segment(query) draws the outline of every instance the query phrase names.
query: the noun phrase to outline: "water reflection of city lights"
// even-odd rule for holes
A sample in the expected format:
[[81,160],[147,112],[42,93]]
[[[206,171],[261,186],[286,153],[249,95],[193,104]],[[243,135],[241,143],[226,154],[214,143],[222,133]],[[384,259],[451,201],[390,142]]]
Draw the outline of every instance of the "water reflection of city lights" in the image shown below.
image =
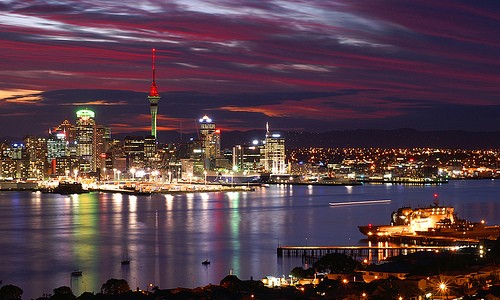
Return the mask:
[[188,193],[187,195],[186,193],[187,203],[187,209],[191,210],[192,208],[193,210],[193,205],[194,205],[193,201],[195,196],[193,193]]
[[165,202],[167,210],[172,210],[173,206],[173,204],[174,196],[169,194],[165,194],[167,195],[164,195],[166,202]]
[[137,197],[135,196],[129,198],[130,205],[129,210],[131,213],[135,213],[137,210]]
[[201,192],[200,197],[202,201],[201,204],[202,204],[202,208],[205,210],[209,208],[209,194],[207,193],[202,193]]
[[232,201],[238,200],[239,198],[239,194],[241,193],[235,192],[228,192],[227,195],[228,199]]
[[113,205],[115,210],[117,211],[121,211],[123,201],[123,197],[113,197],[112,202]]

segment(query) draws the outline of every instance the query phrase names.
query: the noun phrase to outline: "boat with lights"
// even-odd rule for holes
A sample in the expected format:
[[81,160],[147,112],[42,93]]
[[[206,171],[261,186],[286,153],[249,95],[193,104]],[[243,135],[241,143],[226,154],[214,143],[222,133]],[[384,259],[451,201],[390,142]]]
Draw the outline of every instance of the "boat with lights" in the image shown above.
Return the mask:
[[58,193],[64,195],[75,194],[79,194],[88,192],[88,190],[85,190],[80,182],[74,182],[62,181],[60,182],[59,182],[58,186],[54,188],[52,192],[54,193]]
[[419,236],[441,238],[479,239],[497,239],[500,235],[500,226],[496,225],[488,226],[484,220],[478,222],[474,222],[458,218],[454,208],[450,206],[440,206],[436,198],[434,205],[426,207],[420,208],[403,207],[392,213],[390,225],[374,225],[370,224],[363,226],[358,226],[361,233],[365,235],[371,240],[382,240],[389,239],[394,236]]

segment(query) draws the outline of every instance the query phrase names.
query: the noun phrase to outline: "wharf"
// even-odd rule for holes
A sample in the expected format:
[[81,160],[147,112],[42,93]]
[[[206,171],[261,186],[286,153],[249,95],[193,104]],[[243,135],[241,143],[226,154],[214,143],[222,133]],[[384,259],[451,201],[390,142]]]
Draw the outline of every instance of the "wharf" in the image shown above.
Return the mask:
[[[279,246],[277,249],[277,257],[290,256],[302,256],[303,258],[316,259],[322,256],[333,253],[338,253],[347,255],[357,260],[365,260],[370,263],[377,263],[384,260],[389,257],[414,253],[420,251],[447,251],[456,250],[458,246],[440,246],[437,245],[433,246]],[[477,247],[477,244],[471,244],[467,247]]]
[[426,180],[425,178],[411,179],[395,179],[391,180],[383,179],[371,179],[367,178],[369,179],[357,179],[356,181],[363,184],[365,183],[378,184],[392,184],[413,185],[437,185],[449,183],[447,179],[434,179]]
[[404,244],[416,246],[459,246],[476,245],[479,243],[479,239],[460,237],[443,236],[425,235],[401,234],[392,234],[387,236],[377,237],[377,241],[386,241],[397,244]]

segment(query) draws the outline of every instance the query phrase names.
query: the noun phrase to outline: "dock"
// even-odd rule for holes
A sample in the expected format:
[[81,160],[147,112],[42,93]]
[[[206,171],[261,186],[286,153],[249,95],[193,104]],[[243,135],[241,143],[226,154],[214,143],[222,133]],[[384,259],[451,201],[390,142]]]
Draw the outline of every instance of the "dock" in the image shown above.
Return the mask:
[[[332,253],[338,253],[347,255],[356,260],[365,261],[368,263],[377,263],[393,256],[406,255],[420,251],[432,251],[436,252],[457,250],[458,246],[440,246],[436,245],[432,246],[408,246],[403,246],[279,246],[277,249],[277,257],[290,256],[299,256],[308,258],[313,260]],[[477,247],[477,244],[471,244],[467,247]]]

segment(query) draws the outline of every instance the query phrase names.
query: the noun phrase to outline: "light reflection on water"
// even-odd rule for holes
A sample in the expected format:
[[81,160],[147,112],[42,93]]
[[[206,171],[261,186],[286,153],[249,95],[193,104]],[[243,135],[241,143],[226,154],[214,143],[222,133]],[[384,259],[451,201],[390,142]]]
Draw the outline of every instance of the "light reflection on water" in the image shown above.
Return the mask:
[[[485,218],[489,224],[500,224],[500,181],[456,181],[440,186],[371,185],[346,187],[298,186],[277,185],[250,192],[210,193],[140,196],[96,193],[68,196],[22,192],[0,192],[0,257],[3,264],[0,270],[0,279],[5,284],[15,284],[24,290],[24,300],[51,293],[53,288],[69,285],[78,296],[84,291],[99,292],[102,284],[109,278],[125,278],[132,288],[138,287],[144,290],[150,282],[164,288],[201,286],[210,283],[216,284],[231,271],[242,279],[253,278],[257,280],[266,275],[286,275],[293,267],[301,265],[300,258],[276,257],[277,245],[355,245],[364,242],[356,226],[369,223],[384,224],[388,222],[391,212],[402,206],[425,206],[432,203],[434,193],[439,193],[442,204],[455,206],[460,217],[476,221]],[[329,201],[347,202],[379,199],[392,199],[390,204],[359,206],[329,207]],[[70,273],[77,268],[83,271],[83,277],[71,278]],[[130,265],[121,266],[120,261],[130,257]],[[208,258],[212,263],[206,267],[200,263]]]

